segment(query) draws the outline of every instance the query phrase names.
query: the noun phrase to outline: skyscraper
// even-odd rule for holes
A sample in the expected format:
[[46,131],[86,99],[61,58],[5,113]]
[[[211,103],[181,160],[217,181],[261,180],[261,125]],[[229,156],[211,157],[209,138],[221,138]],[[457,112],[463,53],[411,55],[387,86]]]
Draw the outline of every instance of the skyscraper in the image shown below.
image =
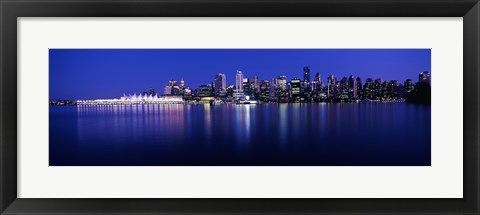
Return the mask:
[[345,99],[349,97],[349,90],[348,83],[348,79],[347,77],[343,77],[340,81],[339,85],[339,89],[337,89],[337,96],[342,99]]
[[215,89],[214,93],[216,93],[213,95],[218,96],[225,95],[226,91],[226,75],[221,73],[219,73],[215,76],[214,85]]
[[243,92],[243,81],[244,77],[242,72],[237,70],[236,75],[236,88],[238,92]]
[[383,96],[383,85],[382,87],[383,82],[384,82],[382,78],[376,78],[373,83],[373,87],[372,89],[374,94],[374,98],[377,100],[380,100]]
[[260,94],[259,96],[260,100],[265,101],[263,102],[268,102],[270,99],[270,84],[268,80],[262,80],[260,84],[259,90]]
[[172,93],[172,86],[168,85],[169,86],[165,86],[164,89],[163,95],[171,95]]
[[321,78],[320,73],[317,72],[315,76],[315,80],[314,80],[317,84],[321,83]]
[[389,97],[389,82],[385,81],[381,84],[382,88],[381,95],[381,100],[384,101],[382,100],[387,100]]
[[350,75],[348,79],[348,84],[349,98],[356,98],[358,97],[357,90],[357,83],[354,76],[352,75]]
[[234,85],[229,85],[226,90],[226,93],[227,97],[232,97],[234,92]]
[[300,100],[301,86],[300,79],[296,78],[293,78],[291,81],[291,100],[294,102],[299,102]]
[[359,77],[356,78],[357,92],[357,97],[361,99],[363,99],[363,90],[362,79]]
[[396,80],[391,80],[388,85],[388,88],[389,98],[394,99],[398,99],[399,95],[398,90],[398,81]]
[[285,76],[280,76],[277,78],[277,82],[278,88],[279,88],[283,90],[286,90],[287,84],[287,77]]
[[277,80],[279,79],[273,78],[272,77],[270,84],[269,100],[271,101],[275,101],[276,100],[276,96],[275,92],[276,94],[277,84]]
[[259,93],[260,91],[260,84],[261,84],[258,76],[256,74],[254,77],[254,89],[255,93]]
[[282,75],[277,78],[277,86],[275,94],[278,103],[279,102],[288,102],[288,98],[287,83],[287,77]]
[[185,83],[183,79],[183,77],[180,82],[180,88],[184,89],[185,87]]
[[414,89],[413,82],[411,79],[406,79],[404,82],[404,87],[405,93],[409,93],[410,92]]
[[243,81],[243,90],[244,94],[250,96],[250,97],[254,97],[255,90],[254,87],[254,79],[244,78]]
[[334,75],[330,75],[329,77],[328,75],[327,86],[327,97],[331,98],[335,96],[335,92],[336,78]]
[[423,71],[425,72],[421,72],[419,75],[419,79],[418,82],[423,83],[430,83],[430,73],[426,71]]
[[363,88],[364,93],[364,97],[370,99],[374,99],[374,95],[373,82],[372,78],[367,78],[365,84]]
[[305,66],[303,69],[304,82],[309,83],[310,81],[310,68],[309,66]]

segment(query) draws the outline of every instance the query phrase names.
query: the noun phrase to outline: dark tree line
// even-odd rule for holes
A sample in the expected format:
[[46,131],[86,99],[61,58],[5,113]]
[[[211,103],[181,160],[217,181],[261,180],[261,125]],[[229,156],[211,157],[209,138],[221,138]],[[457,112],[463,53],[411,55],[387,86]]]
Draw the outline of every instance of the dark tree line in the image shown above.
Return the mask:
[[417,83],[414,89],[408,93],[407,94],[406,98],[406,102],[412,103],[425,104],[431,104],[431,87],[429,83],[424,82],[420,82],[418,83]]

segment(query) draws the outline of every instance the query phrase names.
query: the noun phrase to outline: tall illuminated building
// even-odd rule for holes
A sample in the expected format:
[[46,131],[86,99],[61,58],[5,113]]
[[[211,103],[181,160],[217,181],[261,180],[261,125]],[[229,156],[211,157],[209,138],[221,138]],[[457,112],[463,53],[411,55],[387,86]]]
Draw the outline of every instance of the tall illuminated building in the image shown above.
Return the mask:
[[248,89],[245,89],[249,87],[248,85],[249,81],[249,78],[243,78],[242,84],[242,88],[244,92]]
[[389,97],[389,82],[385,81],[381,84],[382,88],[381,95],[381,100],[387,100]]
[[374,99],[373,81],[373,79],[371,78],[367,78],[365,84],[363,88],[364,93],[362,94],[364,94],[364,98],[373,99]]
[[362,79],[359,77],[356,78],[357,93],[357,97],[361,99],[363,99],[363,90]]
[[279,102],[288,102],[288,98],[287,81],[287,77],[282,75],[277,78],[277,86],[275,94],[278,103]]
[[358,97],[357,88],[357,83],[355,77],[352,75],[350,75],[348,79],[348,85],[349,97],[352,98],[356,98]]
[[309,66],[305,66],[303,69],[304,82],[309,83],[310,81],[310,68]]
[[372,90],[374,95],[374,99],[378,100],[382,98],[383,96],[383,85],[382,87],[383,82],[384,82],[382,78],[378,78],[373,81],[373,86]]
[[300,79],[296,78],[293,78],[290,83],[291,85],[291,100],[294,102],[298,102],[300,101],[301,89],[301,83]]
[[426,71],[423,71],[425,72],[421,72],[419,75],[419,79],[418,82],[423,83],[430,83],[430,73]]
[[243,92],[243,82],[244,76],[242,72],[237,70],[236,75],[236,88],[238,92]]
[[234,92],[234,85],[229,85],[226,90],[226,93],[227,97],[232,97]]
[[260,92],[259,96],[260,100],[265,101],[263,102],[268,102],[270,99],[270,84],[268,80],[262,80],[259,87],[259,92]]
[[404,87],[405,93],[409,93],[410,92],[414,89],[413,82],[411,79],[406,79],[404,82]]
[[281,90],[286,90],[287,88],[287,77],[285,76],[279,76],[277,79],[278,88],[283,89]]
[[311,83],[310,68],[309,66],[305,66],[303,69],[303,77],[304,79],[302,85],[301,93],[302,98],[309,94],[311,90]]
[[314,82],[317,84],[320,84],[321,82],[321,77],[320,73],[317,72],[315,76]]
[[388,88],[389,98],[394,99],[398,99],[399,95],[398,90],[399,86],[398,85],[398,81],[396,80],[391,80],[388,84]]
[[185,87],[185,83],[183,79],[183,77],[180,82],[180,88],[184,89]]
[[340,81],[338,85],[337,92],[336,96],[337,96],[342,99],[344,99],[348,98],[349,92],[348,83],[348,79],[347,77],[343,77]]
[[315,76],[314,81],[312,83],[312,89],[313,93],[317,98],[318,96],[322,91],[322,86],[321,77],[319,73],[317,72]]
[[271,78],[270,87],[269,98],[270,96],[269,100],[272,101],[276,101],[276,97],[277,81],[279,79],[273,78]]
[[254,83],[254,79],[244,78],[243,81],[243,90],[244,94],[251,97],[252,98],[254,97],[255,91]]
[[254,89],[255,93],[261,92],[260,91],[260,85],[261,83],[258,76],[256,75],[255,75],[253,80],[254,84]]
[[332,98],[335,96],[336,84],[336,77],[334,75],[330,75],[329,77],[328,75],[327,84],[327,97]]
[[217,96],[225,95],[226,93],[226,75],[221,73],[217,73],[219,74],[215,75],[214,84],[214,95]]
[[164,89],[163,95],[171,95],[172,93],[172,86],[168,85],[169,86],[165,86]]

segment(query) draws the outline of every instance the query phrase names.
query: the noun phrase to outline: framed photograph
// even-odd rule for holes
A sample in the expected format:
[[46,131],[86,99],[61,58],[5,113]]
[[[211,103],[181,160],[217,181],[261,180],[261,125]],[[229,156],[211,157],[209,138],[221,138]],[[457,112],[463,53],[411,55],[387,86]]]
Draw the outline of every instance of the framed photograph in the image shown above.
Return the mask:
[[235,1],[99,1],[81,0],[49,1],[16,1],[2,0],[1,5],[1,134],[0,204],[1,214],[181,214],[185,213],[254,214],[343,214],[397,213],[402,214],[479,214],[478,86],[480,5],[477,0],[465,1],[423,0],[409,1]]

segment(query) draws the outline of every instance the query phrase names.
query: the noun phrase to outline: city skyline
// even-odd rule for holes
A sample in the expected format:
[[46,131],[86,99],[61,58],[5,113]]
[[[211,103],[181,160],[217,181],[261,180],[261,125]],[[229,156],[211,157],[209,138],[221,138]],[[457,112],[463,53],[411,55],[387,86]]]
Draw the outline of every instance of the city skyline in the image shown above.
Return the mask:
[[[327,83],[327,77],[334,74],[339,80],[343,77],[361,77],[364,83],[367,78],[389,80],[397,80],[400,85],[407,79],[411,79],[416,83],[419,72],[430,71],[430,49],[424,49],[287,49],[248,49],[208,50],[200,49],[196,50],[172,49],[137,50],[61,49],[50,49],[50,99],[85,99],[114,98],[124,93],[129,94],[147,92],[155,89],[160,95],[165,85],[171,80],[182,81],[181,84],[193,90],[203,85],[216,83],[227,87],[231,85],[237,86],[238,71],[242,71],[243,78],[262,80],[269,80],[282,76],[286,76],[286,83],[295,78],[303,81],[307,78],[305,68],[308,67],[308,80],[313,81],[319,72],[322,83]],[[234,71],[206,71],[210,66],[229,67]],[[172,72],[158,72],[158,68],[170,68]],[[334,65],[339,70],[344,68],[343,72],[327,71],[332,69]],[[241,61],[248,70],[237,68]],[[185,67],[178,61],[194,63]],[[235,56],[240,58],[244,54],[242,59],[231,59]],[[305,62],[313,58],[317,59],[311,62]],[[279,66],[285,66],[283,73]],[[225,65],[230,62],[232,66]],[[270,65],[273,69],[266,68]],[[196,59],[191,55],[197,55]],[[320,67],[319,62],[324,63]],[[334,62],[325,63],[329,60]],[[165,63],[169,60],[175,61]]]
[[175,80],[169,80],[162,91],[158,92],[153,88],[138,94],[124,94],[119,98],[109,98],[73,100],[50,100],[50,105],[104,105],[159,104],[216,104],[225,103],[246,104],[269,103],[301,103],[324,102],[359,102],[364,101],[391,102],[430,103],[431,94],[431,75],[429,71],[419,72],[417,81],[408,78],[404,81],[390,80],[366,78],[364,83],[361,77],[350,76],[339,79],[334,75],[328,75],[326,82],[322,81],[320,73],[316,73],[312,81],[309,66],[304,66],[303,71],[303,80],[293,77],[289,82],[286,76],[281,75],[270,80],[262,80],[257,76],[247,79],[241,71],[236,72],[235,85],[226,86],[226,76],[222,73],[215,74],[212,84],[205,84],[192,90],[186,85],[183,79],[179,82]]

